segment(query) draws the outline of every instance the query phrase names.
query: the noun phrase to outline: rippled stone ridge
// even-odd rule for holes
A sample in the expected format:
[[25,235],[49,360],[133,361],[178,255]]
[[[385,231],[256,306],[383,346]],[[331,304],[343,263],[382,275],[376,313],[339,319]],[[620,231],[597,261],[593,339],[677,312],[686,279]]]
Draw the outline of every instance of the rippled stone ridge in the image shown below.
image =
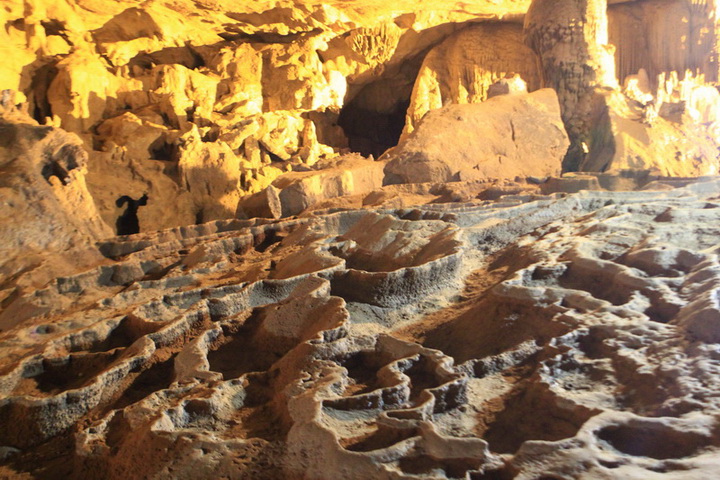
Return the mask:
[[285,220],[230,220],[112,239],[99,246],[107,260],[85,273],[56,279],[44,289],[21,294],[0,315],[0,426],[2,453],[16,471],[51,469],[81,478],[332,478],[365,479],[463,478],[467,479],[610,478],[711,478],[719,469],[720,269],[718,258],[720,231],[720,182],[713,180],[661,191],[506,196],[496,202],[432,205],[411,209],[327,211]]

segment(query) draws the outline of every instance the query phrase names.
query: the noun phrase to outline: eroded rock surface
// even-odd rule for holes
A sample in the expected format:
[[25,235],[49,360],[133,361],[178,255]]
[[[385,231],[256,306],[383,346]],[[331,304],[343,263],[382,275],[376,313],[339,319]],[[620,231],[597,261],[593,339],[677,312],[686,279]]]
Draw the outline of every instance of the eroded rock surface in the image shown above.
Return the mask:
[[365,195],[381,187],[384,181],[384,163],[366,159],[359,155],[347,155],[323,162],[314,169],[294,172],[282,175],[267,188],[259,193],[243,199],[238,206],[238,216],[270,218],[286,217],[296,215],[327,200],[332,201],[336,198],[357,195]]
[[15,297],[1,315],[0,423],[14,427],[0,430],[6,472],[53,473],[80,478],[341,478],[663,478],[711,478],[717,470],[720,446],[717,373],[720,203],[718,179],[703,182],[658,181],[639,192],[586,191],[575,194],[513,194],[494,201],[430,205],[412,209],[349,210],[282,220],[232,220],[113,239],[99,245],[108,262],[82,274],[57,278],[42,289]]
[[0,11],[0,291],[0,478],[465,479],[707,479],[720,470],[720,264],[720,186],[719,173],[718,10],[717,1],[657,0],[306,1],[126,0],[8,0]]
[[[352,103],[349,123],[358,123],[359,110],[367,112],[367,124],[379,124],[386,120],[387,108],[398,110],[399,125],[383,130],[398,130],[375,156],[397,143],[417,71],[427,51],[478,18],[489,20],[517,19],[528,7],[529,0],[498,2],[486,1],[448,6],[447,2],[329,2],[257,1],[225,3],[213,0],[150,1],[142,4],[122,0],[101,5],[93,0],[70,1],[9,0],[0,13],[0,43],[6,59],[0,67],[0,90],[13,89],[36,121],[80,135],[89,154],[88,182],[101,215],[112,227],[120,214],[113,204],[119,197],[149,194],[152,207],[142,210],[141,230],[146,231],[234,217],[240,198],[263,190],[282,174],[347,152],[350,134],[337,124],[345,106]],[[178,205],[177,210],[161,209],[158,205]]]
[[415,83],[404,132],[408,133],[412,132],[427,112],[449,104],[481,103],[492,95],[494,85],[516,75],[526,90],[533,91],[539,89],[542,84],[538,56],[523,43],[523,27],[517,23],[489,23],[471,26],[453,35],[432,50],[425,58]]
[[[12,101],[0,106],[0,301],[5,301],[19,288],[38,286],[60,272],[72,270],[72,265],[92,265],[100,260],[99,252],[92,246],[93,242],[112,235],[110,228],[102,221],[86,185],[87,165],[87,154],[77,136],[57,128],[40,126],[23,112],[16,110]],[[62,252],[80,259],[50,265],[45,254]]]

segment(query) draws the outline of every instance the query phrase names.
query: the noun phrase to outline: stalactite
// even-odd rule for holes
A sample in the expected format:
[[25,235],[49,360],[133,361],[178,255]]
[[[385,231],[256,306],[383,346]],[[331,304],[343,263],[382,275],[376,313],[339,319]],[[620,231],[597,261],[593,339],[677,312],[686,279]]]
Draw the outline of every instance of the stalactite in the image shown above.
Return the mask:
[[713,2],[702,0],[677,0],[669,2],[634,2],[610,6],[608,12],[609,22],[610,42],[616,46],[616,70],[620,81],[644,68],[652,80],[662,73],[675,71],[682,74],[688,70],[696,74],[703,73],[709,81],[717,81],[717,74],[715,45],[717,41],[716,25],[716,9]]

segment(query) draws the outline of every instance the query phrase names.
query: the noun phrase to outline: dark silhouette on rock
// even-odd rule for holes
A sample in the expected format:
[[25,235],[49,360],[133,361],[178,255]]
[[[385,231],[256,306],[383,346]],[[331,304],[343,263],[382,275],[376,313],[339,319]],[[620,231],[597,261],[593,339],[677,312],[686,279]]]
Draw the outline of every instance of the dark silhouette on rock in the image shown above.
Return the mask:
[[116,202],[116,207],[121,207],[127,203],[127,207],[123,214],[119,216],[116,222],[117,235],[129,235],[139,233],[139,222],[137,212],[140,206],[146,206],[148,199],[148,195],[144,194],[140,199],[135,200],[129,196],[125,195],[119,198]]

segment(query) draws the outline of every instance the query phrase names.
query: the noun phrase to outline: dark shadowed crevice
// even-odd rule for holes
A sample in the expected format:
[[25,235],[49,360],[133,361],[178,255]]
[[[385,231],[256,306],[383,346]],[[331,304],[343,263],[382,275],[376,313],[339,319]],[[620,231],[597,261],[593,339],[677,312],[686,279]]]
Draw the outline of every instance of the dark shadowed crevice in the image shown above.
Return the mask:
[[177,146],[172,143],[168,143],[165,138],[161,137],[150,145],[149,151],[151,159],[176,162],[178,159],[178,155]]
[[178,47],[169,47],[153,52],[141,52],[130,60],[128,64],[133,75],[137,75],[148,71],[159,65],[181,65],[193,71],[205,66],[205,62],[203,58],[191,45],[187,45]]
[[70,46],[74,46],[74,44],[71,40],[67,34],[66,30],[65,23],[60,21],[56,19],[41,20],[41,24],[45,30],[46,36],[53,36],[51,35],[59,36],[65,40]]
[[351,150],[366,156],[371,155],[378,157],[387,150],[397,145],[405,126],[406,116],[411,100],[413,88],[424,59],[430,48],[398,65],[387,67],[383,75],[371,82],[360,85],[350,85],[344,106],[340,112],[337,124],[343,129]]
[[683,458],[691,456],[707,442],[707,438],[695,432],[676,430],[669,426],[656,422],[636,422],[628,425],[616,425],[605,427],[597,433],[598,438],[616,450],[628,455],[653,458],[659,460]]
[[406,111],[410,104],[409,99],[404,99],[395,105],[394,109],[388,112],[378,111],[366,108],[358,101],[351,102],[343,108],[339,118],[339,124],[343,129],[349,141],[349,146],[351,150],[366,156],[372,155],[377,158],[388,149],[397,145],[405,124]]
[[137,214],[139,207],[147,205],[148,195],[144,194],[140,199],[135,200],[129,196],[125,195],[119,198],[116,202],[117,207],[123,208],[122,207],[127,204],[126,210],[119,216],[116,222],[117,235],[130,235],[138,233],[140,231],[138,218]]
[[47,96],[48,89],[58,73],[57,62],[53,62],[37,69],[33,75],[30,90],[27,94],[30,104],[32,116],[38,123],[42,125],[46,124],[46,118],[53,116],[52,109]]

